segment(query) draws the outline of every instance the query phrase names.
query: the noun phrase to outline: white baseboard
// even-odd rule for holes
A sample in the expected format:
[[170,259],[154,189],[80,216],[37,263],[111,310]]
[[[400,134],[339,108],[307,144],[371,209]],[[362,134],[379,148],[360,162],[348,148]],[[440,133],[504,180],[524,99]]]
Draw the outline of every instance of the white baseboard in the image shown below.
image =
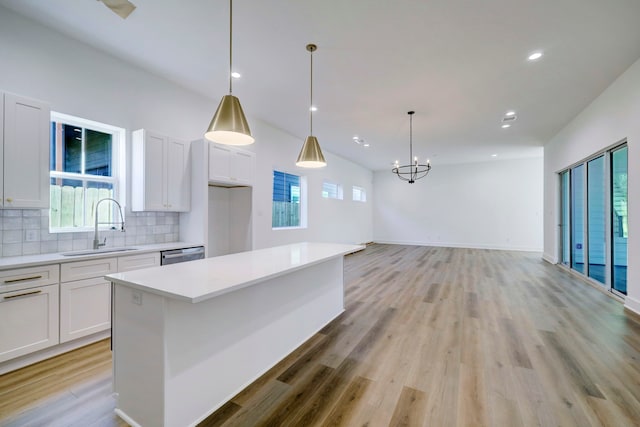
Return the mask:
[[526,252],[542,252],[542,248],[536,248],[512,246],[485,245],[481,244],[461,243],[431,242],[409,241],[382,240],[375,239],[375,243],[384,244],[402,245],[421,246],[443,247],[448,248],[484,249],[493,250],[519,251]]
[[555,257],[546,253],[543,253],[542,258],[545,261],[551,264],[558,264],[558,259]]
[[625,299],[625,308],[635,313],[635,314],[640,315],[640,300],[635,299],[631,297],[627,296]]

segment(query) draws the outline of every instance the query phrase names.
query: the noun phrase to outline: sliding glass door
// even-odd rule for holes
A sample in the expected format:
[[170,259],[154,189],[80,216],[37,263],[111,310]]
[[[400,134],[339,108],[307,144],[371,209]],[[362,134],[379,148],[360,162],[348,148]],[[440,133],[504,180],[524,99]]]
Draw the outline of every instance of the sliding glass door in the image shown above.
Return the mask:
[[628,150],[626,146],[611,152],[611,193],[612,253],[613,266],[612,275],[612,288],[621,293],[626,294],[627,270],[627,241],[628,237],[627,216],[628,189],[627,186],[627,157]]
[[627,144],[603,152],[560,173],[560,263],[590,278],[608,289],[621,294],[626,294],[627,266],[627,241],[628,237],[627,216],[628,193],[627,188]]
[[606,284],[606,234],[605,229],[606,225],[605,200],[606,202],[605,187],[605,164],[604,155],[603,155],[592,160],[587,163],[587,183],[588,241],[588,276],[603,284]]
[[584,165],[579,165],[571,170],[571,225],[571,239],[572,245],[571,256],[572,262],[571,264],[572,268],[582,273],[584,273],[584,191]]

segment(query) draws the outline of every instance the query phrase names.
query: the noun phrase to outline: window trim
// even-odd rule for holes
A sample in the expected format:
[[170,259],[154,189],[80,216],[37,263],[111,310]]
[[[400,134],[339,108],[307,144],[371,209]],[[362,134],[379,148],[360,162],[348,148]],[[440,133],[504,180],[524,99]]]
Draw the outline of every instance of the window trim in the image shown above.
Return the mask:
[[[300,175],[298,171],[292,172],[283,168],[279,169],[273,166],[272,171],[271,191],[272,189],[271,199],[271,203],[273,207],[273,173],[277,172],[298,177],[300,186],[300,197],[299,201],[300,209],[300,224],[297,226],[271,227],[272,231],[285,230],[295,230],[308,228],[307,221],[307,204],[308,200],[307,183],[307,177],[304,175]],[[271,219],[271,224],[273,224],[273,216]]]
[[[74,173],[49,170],[49,179],[55,178],[70,179],[85,181],[108,183],[113,184],[113,198],[119,202],[125,215],[127,194],[126,191],[126,129],[55,111],[51,111],[50,116],[50,123],[57,122],[80,127],[84,130],[88,129],[112,135],[112,150],[111,159],[113,172],[111,177],[100,176],[81,173]],[[49,220],[49,233],[89,232],[94,230],[94,226],[74,227],[52,227]],[[83,146],[81,163],[83,171],[85,164],[85,153]],[[98,229],[105,230],[112,228],[107,225],[102,225]],[[49,208],[49,218],[51,218],[51,205]],[[114,208],[114,217],[118,216]]]
[[[363,187],[352,185],[352,201],[363,203],[366,203],[367,201],[366,193],[366,189]],[[361,195],[364,195],[364,198],[360,198],[358,199],[354,198],[353,193],[354,189],[355,190],[357,189],[359,190]]]

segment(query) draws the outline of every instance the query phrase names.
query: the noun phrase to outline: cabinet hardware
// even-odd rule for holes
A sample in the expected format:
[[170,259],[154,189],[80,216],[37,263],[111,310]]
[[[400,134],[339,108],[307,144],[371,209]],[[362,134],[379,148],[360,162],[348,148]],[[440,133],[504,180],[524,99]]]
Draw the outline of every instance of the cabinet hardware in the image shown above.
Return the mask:
[[5,285],[7,283],[12,283],[26,281],[40,279],[42,278],[42,275],[38,275],[36,276],[26,277],[22,278],[6,280],[4,281]]
[[33,291],[19,294],[14,295],[6,296],[5,295],[4,300],[6,300],[21,297],[38,294],[42,292],[41,290],[35,290],[37,291]]

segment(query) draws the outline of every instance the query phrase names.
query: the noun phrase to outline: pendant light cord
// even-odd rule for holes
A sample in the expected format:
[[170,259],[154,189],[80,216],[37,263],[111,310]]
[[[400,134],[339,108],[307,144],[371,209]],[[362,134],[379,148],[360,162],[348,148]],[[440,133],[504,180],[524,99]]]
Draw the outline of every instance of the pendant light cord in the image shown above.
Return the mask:
[[232,22],[233,22],[232,18],[233,8],[232,4],[232,0],[229,0],[229,56],[229,94],[232,94]]
[[313,50],[314,49],[310,50],[310,135],[313,136]]

